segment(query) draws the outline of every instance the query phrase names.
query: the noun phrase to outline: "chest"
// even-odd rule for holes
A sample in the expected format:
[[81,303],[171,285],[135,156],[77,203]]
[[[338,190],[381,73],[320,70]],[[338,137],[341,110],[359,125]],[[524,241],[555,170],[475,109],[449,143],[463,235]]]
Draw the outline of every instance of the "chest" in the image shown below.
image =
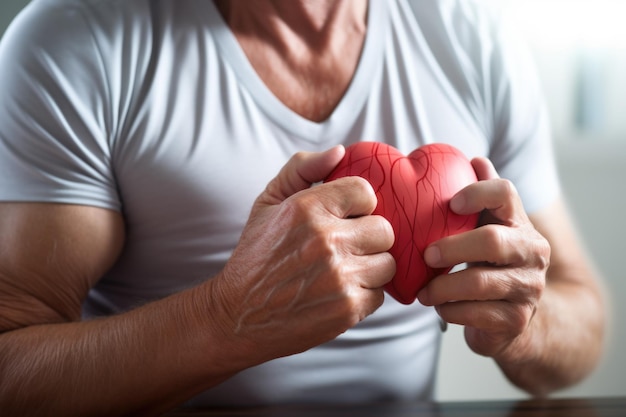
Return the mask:
[[[210,38],[185,38],[186,48],[174,47],[161,53],[176,59],[156,62],[152,71],[134,87],[145,97],[128,114],[115,147],[114,164],[123,201],[129,219],[156,238],[171,227],[173,218],[192,234],[202,235],[225,227],[236,231],[243,226],[253,201],[291,155],[299,151],[322,151],[334,145],[366,140],[388,142],[406,153],[425,143],[446,142],[458,147],[469,157],[489,154],[489,142],[460,99],[451,98],[450,88],[444,88],[431,65],[418,51],[397,44],[399,37],[383,36],[375,31],[362,52],[357,48],[340,76],[333,80],[327,68],[320,72],[320,79],[308,84],[301,76],[286,76],[282,80],[277,74],[291,74],[291,71],[274,71],[267,60],[262,60],[270,51],[246,57],[230,34],[221,31]],[[330,115],[318,123],[305,108],[311,100],[313,109]],[[236,233],[223,243],[224,248],[236,243]],[[260,69],[254,72],[255,61]],[[170,87],[164,89],[164,79]]]
[[256,74],[273,95],[292,111],[306,119],[315,122],[321,122],[327,119],[333,112],[346,93],[356,71],[365,37],[365,33],[351,33],[347,35],[343,32],[336,43],[329,42],[326,47],[315,47],[305,42],[283,42],[281,49],[261,37],[241,36],[237,33],[233,33],[247,60],[254,69]]

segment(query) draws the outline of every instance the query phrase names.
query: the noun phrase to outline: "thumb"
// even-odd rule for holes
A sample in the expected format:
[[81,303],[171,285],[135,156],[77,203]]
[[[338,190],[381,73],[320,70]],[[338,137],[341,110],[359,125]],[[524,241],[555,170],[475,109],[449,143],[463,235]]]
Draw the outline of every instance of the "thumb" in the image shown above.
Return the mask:
[[292,195],[298,192],[308,188],[314,183],[324,180],[338,164],[345,154],[345,149],[342,145],[338,145],[323,152],[300,152],[291,157],[289,161],[285,164],[276,177],[269,183],[264,191],[257,200],[257,204],[268,205],[274,205],[280,203]]
[[471,163],[476,173],[478,180],[483,180],[496,179],[500,177],[492,163],[489,159],[481,157],[477,157],[472,159]]

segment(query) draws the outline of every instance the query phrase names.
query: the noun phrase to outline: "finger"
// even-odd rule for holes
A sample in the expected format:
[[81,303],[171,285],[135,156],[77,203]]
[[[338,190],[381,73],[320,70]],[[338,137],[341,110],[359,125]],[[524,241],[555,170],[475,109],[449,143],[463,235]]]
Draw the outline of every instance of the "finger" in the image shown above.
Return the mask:
[[341,227],[346,236],[344,241],[347,246],[347,250],[352,254],[357,255],[369,255],[388,251],[393,246],[395,238],[394,232],[392,227],[388,220],[381,216],[375,215],[369,215],[356,218],[348,219],[344,222]]
[[477,177],[479,181],[483,180],[496,179],[500,178],[500,177],[492,163],[489,159],[481,157],[477,157],[472,159],[471,163],[476,173]]
[[[500,178],[495,168],[489,159],[481,157],[477,157],[472,159],[471,163],[476,173],[479,182],[485,180],[498,179]],[[458,214],[471,214],[483,210],[480,208],[475,208],[466,202],[466,195],[468,191],[462,190],[452,198],[450,202],[450,206],[453,211]]]
[[386,252],[376,254],[360,257],[359,256],[359,261],[361,272],[359,279],[360,284],[362,288],[371,289],[378,289],[389,283],[395,274],[396,270],[396,264],[393,256]]
[[505,179],[491,179],[478,182],[470,185],[460,191],[451,199],[450,206],[455,213],[465,215],[481,212],[487,210],[504,224],[511,225],[517,224],[527,219],[520,197],[513,183]]
[[395,261],[389,253],[383,253],[365,256],[353,256],[344,258],[342,262],[331,269],[321,266],[322,269],[315,274],[310,274],[296,280],[304,290],[299,289],[295,292],[302,297],[306,296],[306,301],[303,305],[311,307],[317,304],[331,302],[325,309],[329,308],[334,303],[355,312],[359,317],[359,321],[376,310],[384,300],[384,292],[383,288],[395,275]]
[[424,252],[424,259],[428,266],[435,268],[442,268],[449,267],[463,263],[476,263],[485,262],[492,265],[515,265],[527,258],[528,236],[506,226],[491,224],[461,234],[453,235],[443,238],[430,245]]
[[451,199],[450,206],[455,213],[462,214],[470,214],[486,210],[491,210],[498,219],[505,220],[511,219],[517,214],[521,214],[525,217],[521,200],[514,185],[509,181],[501,178],[490,160],[486,158],[473,158],[471,162],[479,181],[471,185],[462,190]]
[[511,273],[511,271],[504,268],[497,268],[480,266],[471,268],[451,274],[439,276],[422,289],[418,295],[418,300],[425,305],[440,305],[454,301],[502,301],[526,303],[537,303],[545,286],[545,282],[533,274]]
[[345,148],[342,146],[336,146],[326,151],[317,153],[300,152],[291,157],[289,161],[285,164],[278,174],[268,185],[264,191],[257,200],[258,204],[274,205],[283,201],[292,195],[302,190],[309,188],[313,183],[321,181],[326,178],[341,160],[345,154]]
[[396,271],[396,266],[394,258],[388,253],[379,253],[379,254],[357,257],[352,271],[349,266],[344,269],[345,275],[354,277],[357,285],[351,293],[353,293],[353,306],[359,313],[360,320],[371,314],[379,308],[384,303],[384,286],[391,281]]
[[469,301],[465,302],[453,302],[438,306],[437,311],[441,318],[449,323],[456,324],[480,330],[485,333],[503,336],[513,336],[522,333],[526,328],[535,311],[534,305],[528,304],[517,304],[504,301]]
[[477,354],[488,357],[494,357],[500,354],[512,341],[513,336],[504,335],[499,333],[490,333],[474,327],[466,326],[464,329],[464,334],[468,347]]
[[355,308],[359,311],[359,321],[361,321],[368,316],[374,313],[384,303],[385,297],[385,293],[382,287],[371,289],[361,287],[359,295],[355,300],[356,304]]
[[299,195],[298,198],[303,198],[302,203],[306,205],[318,205],[324,207],[326,211],[341,219],[353,218],[368,215],[372,213],[376,207],[377,203],[377,197],[370,183],[361,177],[353,176],[340,178],[331,182],[322,184],[306,191],[306,195]]

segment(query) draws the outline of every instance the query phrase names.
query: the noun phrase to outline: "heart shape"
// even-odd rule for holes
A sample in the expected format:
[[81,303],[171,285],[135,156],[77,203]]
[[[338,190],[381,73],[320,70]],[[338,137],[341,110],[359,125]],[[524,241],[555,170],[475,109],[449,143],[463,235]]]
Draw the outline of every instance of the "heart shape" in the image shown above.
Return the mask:
[[328,177],[326,182],[345,176],[360,176],[369,181],[376,193],[378,204],[373,213],[384,216],[392,225],[395,235],[395,242],[390,251],[396,262],[396,275],[385,287],[386,291],[404,305],[413,303],[420,289],[435,276],[448,272],[452,268],[434,269],[426,265],[422,255],[429,244],[444,237],[473,229],[478,222],[478,213],[470,215],[458,215],[449,208],[449,201],[456,193],[466,186],[478,180],[469,160],[456,147],[439,143],[422,146],[406,156],[392,146],[375,142],[359,142],[346,148],[346,153],[343,159]]

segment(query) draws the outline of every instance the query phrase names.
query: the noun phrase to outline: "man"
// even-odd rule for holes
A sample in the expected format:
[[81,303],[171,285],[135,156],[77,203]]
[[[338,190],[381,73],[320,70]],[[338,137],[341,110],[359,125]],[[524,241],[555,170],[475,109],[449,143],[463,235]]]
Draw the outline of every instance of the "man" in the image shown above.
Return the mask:
[[[439,339],[439,319],[465,326],[467,343],[476,353],[493,357],[512,382],[538,396],[581,380],[601,355],[604,318],[600,288],[577,242],[559,195],[539,88],[522,48],[470,1],[351,1],[35,0],[13,24],[0,47],[0,232],[0,406],[14,414],[87,415],[154,414],[184,403],[203,406],[431,399]],[[361,140],[383,140],[407,152],[427,142],[446,141],[470,156],[480,181],[461,191],[449,204],[456,213],[482,212],[482,228],[433,243],[424,256],[430,266],[470,265],[464,270],[435,278],[409,307],[382,293],[396,266],[387,251],[395,238],[387,220],[371,215],[377,200],[367,181],[350,177],[317,186],[344,156],[344,145]]]

